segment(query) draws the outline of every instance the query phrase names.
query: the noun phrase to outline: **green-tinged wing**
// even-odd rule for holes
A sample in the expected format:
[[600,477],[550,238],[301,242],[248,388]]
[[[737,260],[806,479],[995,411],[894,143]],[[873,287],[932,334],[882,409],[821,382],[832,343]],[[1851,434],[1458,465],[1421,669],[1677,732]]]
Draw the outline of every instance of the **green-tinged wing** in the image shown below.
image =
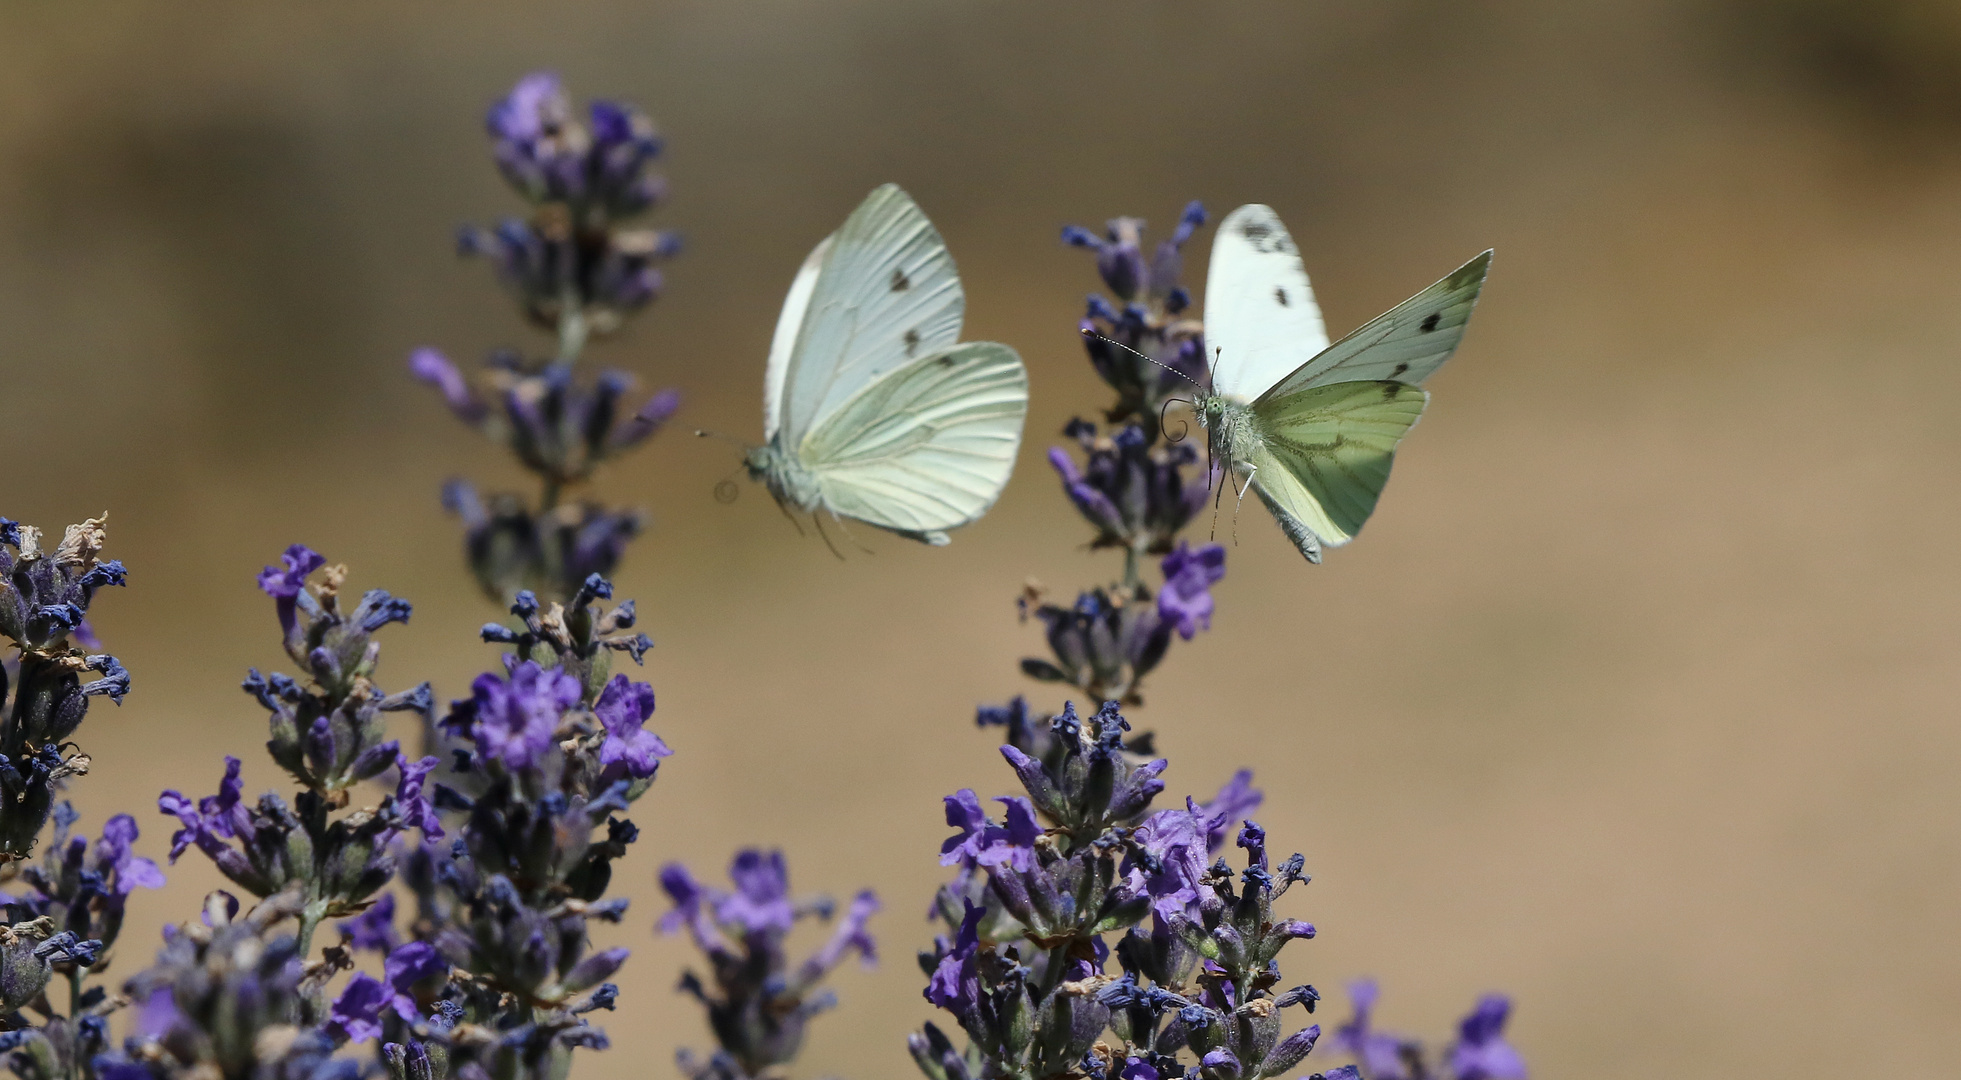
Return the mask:
[[1354,537],[1369,517],[1389,477],[1397,444],[1420,417],[1428,401],[1425,390],[1393,380],[1318,385],[1283,395],[1267,395],[1252,407],[1262,442],[1246,463],[1255,467],[1252,485],[1305,557],[1318,563],[1320,546],[1338,547]]
[[1022,434],[1028,403],[1027,374],[1017,354],[1005,345],[971,341],[911,362],[886,373],[821,420],[799,448],[801,464],[817,477],[826,508],[934,545],[947,542],[943,531],[975,521],[995,502],[1010,476]]
[[1306,387],[1361,380],[1390,380],[1419,385],[1450,357],[1460,342],[1488,272],[1492,251],[1486,251],[1429,287],[1330,346],[1265,392],[1268,397],[1289,394]]

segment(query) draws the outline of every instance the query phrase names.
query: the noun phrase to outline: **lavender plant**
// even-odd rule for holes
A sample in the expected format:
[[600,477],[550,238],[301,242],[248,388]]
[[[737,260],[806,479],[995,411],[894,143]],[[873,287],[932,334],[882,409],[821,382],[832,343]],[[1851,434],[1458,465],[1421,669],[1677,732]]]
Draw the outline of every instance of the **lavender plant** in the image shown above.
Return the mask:
[[[123,987],[140,1008],[122,1052],[100,1055],[84,1068],[106,1080],[224,1078],[354,1080],[364,1069],[338,1050],[371,1041],[394,1080],[557,1080],[567,1074],[573,1049],[608,1045],[586,1015],[613,1007],[618,991],[607,981],[627,959],[627,950],[591,948],[590,920],[619,922],[628,903],[606,897],[613,863],[638,834],[625,812],[647,790],[668,747],[643,725],[655,708],[652,688],[609,671],[612,653],[644,654],[629,602],[605,608],[612,586],[594,574],[565,605],[542,610],[528,591],[512,606],[521,630],[492,623],[484,638],[513,646],[498,672],[483,674],[437,725],[442,755],[410,759],[386,734],[387,713],[433,713],[429,684],[391,694],[378,687],[379,630],[411,616],[409,603],[377,589],[344,603],[345,569],[297,544],[258,577],[274,605],[285,651],[303,675],[249,673],[243,687],[268,712],[268,754],[300,786],[290,801],[271,791],[247,804],[240,759],[228,757],[217,795],[194,799],[167,790],[158,806],[179,821],[171,859],[195,847],[254,902],[246,910],[229,892],[212,893],[200,918],[170,930],[156,962]],[[405,931],[397,928],[395,896],[383,891],[399,874],[418,910]],[[394,777],[377,805],[349,810],[362,783]],[[339,943],[314,954],[312,939],[324,919],[341,918]],[[364,971],[339,980],[365,949],[380,954],[381,979]]]
[[836,994],[819,988],[825,977],[855,951],[868,967],[876,961],[876,946],[865,925],[881,905],[872,890],[860,891],[826,943],[792,968],[784,944],[795,923],[807,917],[830,920],[835,906],[828,896],[797,901],[791,898],[783,853],[747,849],[737,853],[730,868],[733,892],[702,885],[679,863],[670,863],[661,871],[660,882],[675,905],[658,923],[663,933],[685,930],[709,963],[711,987],[692,971],[684,974],[680,987],[703,1004],[719,1048],[705,1059],[683,1049],[677,1063],[690,1080],[738,1080],[775,1075],[799,1053],[809,1019],[835,1006]]
[[[24,886],[16,893],[0,894],[6,921],[0,928],[0,1047],[11,1069],[25,1080],[69,1080],[86,1074],[88,1060],[107,1043],[105,1014],[113,1007],[103,986],[87,984],[107,966],[106,953],[119,937],[128,895],[135,888],[158,888],[164,881],[155,863],[131,851],[139,830],[128,814],[110,817],[94,845],[70,831],[80,816],[60,795],[73,778],[88,774],[91,759],[72,742],[96,697],[121,704],[131,678],[115,657],[103,653],[86,617],[98,589],[127,583],[123,563],[99,558],[106,543],[105,516],[69,526],[52,552],[43,548],[39,529],[0,517],[0,634],[12,644],[11,654],[0,658],[0,882]],[[34,861],[34,848],[52,818],[52,840]],[[38,1013],[42,1022],[33,1023],[21,1010]]]
[[[242,687],[267,713],[267,753],[295,788],[246,801],[243,760],[228,756],[215,795],[161,794],[158,808],[176,820],[171,862],[196,847],[238,891],[215,890],[116,995],[97,983],[132,890],[164,883],[128,814],[109,817],[95,843],[72,833],[79,815],[57,796],[90,762],[71,740],[96,696],[121,704],[130,676],[96,641],[85,619],[96,589],[126,581],[121,563],[101,560],[102,519],[71,526],[51,553],[34,529],[0,518],[0,631],[15,647],[0,665],[0,878],[25,887],[0,899],[0,1053],[21,1080],[353,1080],[385,1070],[393,1080],[564,1080],[576,1051],[609,1045],[591,1014],[615,1009],[626,948],[595,948],[592,921],[621,922],[628,901],[609,896],[615,865],[640,833],[627,815],[672,751],[652,730],[654,688],[612,669],[619,653],[639,664],[652,644],[606,578],[641,519],[566,493],[659,428],[677,404],[670,390],[625,414],[626,375],[574,376],[584,345],[654,298],[673,237],[617,225],[657,203],[663,187],[646,169],[660,147],[643,113],[600,101],[580,121],[551,75],[526,77],[490,114],[499,170],[534,206],[531,219],[464,231],[463,250],[489,257],[526,315],[559,339],[550,360],[498,353],[475,384],[438,352],[418,351],[411,369],[541,480],[538,500],[449,484],[444,501],[465,519],[469,569],[512,616],[478,634],[509,651],[439,718],[429,683],[391,693],[379,686],[380,631],[411,619],[410,603],[381,590],[346,594],[347,570],[296,544],[259,575],[296,676],[250,669]],[[909,1045],[928,1079],[1265,1080],[1291,1072],[1317,1045],[1317,1024],[1287,1032],[1286,1008],[1314,1013],[1321,994],[1304,982],[1284,990],[1278,954],[1316,930],[1273,906],[1306,876],[1301,854],[1275,861],[1253,813],[1263,798],[1242,770],[1205,802],[1156,808],[1168,763],[1124,716],[1172,645],[1210,627],[1226,551],[1180,539],[1218,477],[1197,474],[1198,454],[1158,419],[1178,381],[1204,379],[1202,332],[1179,280],[1181,247],[1205,221],[1196,202],[1147,262],[1141,221],[1117,218],[1102,238],[1072,226],[1064,240],[1091,248],[1116,303],[1093,295],[1082,327],[1093,364],[1118,395],[1099,428],[1078,418],[1064,430],[1083,455],[1050,451],[1066,495],[1092,528],[1091,546],[1123,551],[1122,574],[1062,605],[1025,595],[1022,610],[1043,622],[1051,657],[1023,660],[1023,672],[1101,701],[1094,715],[1035,713],[1024,698],[978,710],[1022,788],[993,817],[970,788],[947,797],[942,863],[955,871],[932,905],[948,930],[921,958],[928,1000],[952,1015],[966,1046],[929,1022]],[[836,1003],[824,980],[851,955],[872,963],[875,894],[858,892],[823,944],[793,964],[788,940],[798,922],[837,915],[829,898],[793,898],[782,853],[737,852],[725,891],[670,863],[659,878],[673,905],[658,928],[688,934],[708,963],[680,985],[704,1006],[717,1050],[679,1056],[688,1080],[776,1080],[796,1060],[811,1018]],[[1315,1076],[1523,1080],[1524,1065],[1503,1036],[1509,1001],[1485,997],[1441,1055],[1372,1026],[1375,986],[1354,984],[1355,1015],[1329,1042],[1359,1062]],[[427,752],[412,758],[389,732],[391,713],[412,715]],[[128,1038],[110,1050],[108,1014],[131,1004]],[[1244,855],[1237,871],[1221,855],[1229,838]],[[329,919],[339,942],[315,949]],[[29,862],[51,819],[52,842]],[[372,1044],[373,1065],[347,1051]]]
[[529,359],[519,350],[495,350],[474,381],[437,349],[418,349],[409,360],[412,374],[441,392],[452,414],[506,449],[540,482],[537,498],[510,492],[483,493],[459,478],[445,484],[443,504],[464,523],[466,557],[482,589],[501,604],[527,589],[547,601],[568,599],[593,574],[610,576],[628,544],[645,526],[642,511],[610,508],[593,498],[567,499],[602,463],[635,448],[659,430],[678,408],[679,394],[665,389],[632,405],[635,378],[610,368],[587,380],[575,372],[590,339],[613,332],[661,293],[661,266],[681,247],[677,233],[623,225],[664,202],[667,184],[649,169],[663,147],[648,116],[629,104],[599,100],[580,118],[555,75],[540,72],[521,79],[488,113],[495,162],[508,184],[533,207],[528,219],[508,218],[493,229],[467,225],[459,232],[459,251],[488,260],[528,321],[556,336],[556,350],[547,358]]
[[[1202,325],[1186,315],[1191,299],[1180,283],[1182,246],[1206,220],[1202,205],[1193,202],[1147,261],[1140,219],[1115,218],[1101,237],[1078,226],[1063,230],[1064,242],[1096,251],[1098,271],[1116,302],[1093,294],[1079,328],[1094,367],[1117,395],[1103,417],[1109,433],[1078,417],[1063,430],[1084,457],[1054,447],[1049,456],[1068,498],[1093,531],[1090,546],[1123,551],[1121,578],[1083,591],[1067,606],[1025,594],[1020,605],[1042,622],[1051,656],[1022,660],[1025,675],[1087,694],[1102,707],[1086,719],[1067,701],[1059,714],[1037,715],[1024,697],[977,711],[980,727],[1000,727],[1021,794],[998,797],[998,818],[967,788],[945,798],[947,824],[958,830],[942,847],[941,862],[955,873],[936,895],[933,913],[947,929],[920,958],[927,1000],[947,1012],[965,1037],[963,1047],[933,1022],[908,1039],[913,1058],[929,1080],[1090,1078],[1094,1080],[1264,1080],[1294,1071],[1316,1046],[1323,1030],[1311,1022],[1288,1033],[1287,1009],[1313,1014],[1322,995],[1309,983],[1285,987],[1279,957],[1291,942],[1315,937],[1313,924],[1276,914],[1275,903],[1309,879],[1302,854],[1273,858],[1265,831],[1249,816],[1263,800],[1243,770],[1206,802],[1155,809],[1168,765],[1148,733],[1136,734],[1121,710],[1142,705],[1141,682],[1165,659],[1174,633],[1186,641],[1210,626],[1215,603],[1210,590],[1225,574],[1225,548],[1178,538],[1220,478],[1199,470],[1197,452],[1159,419],[1178,386],[1206,381]],[[1373,984],[1357,994],[1357,1015],[1332,1042],[1356,1061],[1313,1076],[1406,1080],[1434,1075],[1419,1044],[1370,1029]],[[1493,995],[1469,1017],[1442,1062],[1452,1080],[1523,1080],[1524,1064],[1501,1036],[1510,1003]],[[1144,579],[1143,563],[1156,555],[1162,580],[1154,592]],[[1229,838],[1241,854],[1237,870],[1221,854]]]

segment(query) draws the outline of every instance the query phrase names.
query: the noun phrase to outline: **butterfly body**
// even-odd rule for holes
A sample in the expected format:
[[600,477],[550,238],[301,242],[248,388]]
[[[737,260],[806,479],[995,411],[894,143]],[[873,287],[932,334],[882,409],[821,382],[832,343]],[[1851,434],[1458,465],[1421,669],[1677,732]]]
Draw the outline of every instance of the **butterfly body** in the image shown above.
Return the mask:
[[745,455],[744,464],[751,479],[762,482],[775,500],[786,509],[800,513],[815,513],[822,505],[822,494],[818,478],[802,465],[792,453],[787,452],[774,440],[769,444],[753,448]]
[[747,452],[743,464],[787,512],[851,517],[928,544],[946,544],[948,530],[979,519],[998,497],[1012,470],[1027,409],[1027,374],[1014,350],[994,342],[958,342],[965,297],[944,242],[916,204],[894,184],[875,189],[842,226],[813,249],[791,287],[772,342],[765,389],[765,444]]
[[1215,239],[1207,289],[1205,334],[1214,351],[1211,390],[1196,394],[1195,407],[1214,457],[1226,466],[1240,493],[1254,491],[1306,559],[1318,563],[1322,548],[1347,543],[1369,517],[1388,478],[1397,444],[1420,417],[1430,396],[1418,385],[1453,353],[1478,296],[1491,259],[1488,250],[1421,293],[1331,345],[1296,247],[1270,207],[1248,204],[1225,218]]

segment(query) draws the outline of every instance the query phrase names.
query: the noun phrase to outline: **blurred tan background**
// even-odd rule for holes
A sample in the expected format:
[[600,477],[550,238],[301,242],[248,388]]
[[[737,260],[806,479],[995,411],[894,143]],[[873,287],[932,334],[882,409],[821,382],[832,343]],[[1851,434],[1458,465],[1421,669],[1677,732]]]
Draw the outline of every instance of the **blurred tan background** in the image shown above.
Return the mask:
[[[886,539],[843,563],[792,532],[757,488],[726,508],[710,492],[737,464],[729,446],[670,436],[599,479],[599,492],[657,516],[619,577],[655,636],[656,727],[678,751],[636,817],[645,832],[617,879],[639,900],[617,940],[635,946],[611,1053],[585,1058],[582,1077],[669,1076],[674,1047],[711,1045],[695,1008],[671,992],[685,946],[653,937],[655,867],[673,857],[715,874],[739,843],[784,845],[800,890],[879,889],[885,965],[838,978],[845,1006],[818,1024],[798,1076],[908,1077],[901,1036],[929,1015],[911,953],[927,939],[943,793],[1011,784],[971,709],[1024,690],[1013,663],[1039,644],[1010,604],[1026,575],[1067,590],[1115,571],[1090,555],[1040,456],[1068,415],[1103,401],[1072,331],[1091,261],[1057,244],[1057,227],[1132,212],[1167,228],[1184,200],[1273,203],[1294,229],[1336,332],[1372,316],[1488,245],[1499,251],[1483,306],[1368,533],[1317,569],[1304,566],[1257,509],[1242,524],[1213,632],[1175,651],[1138,718],[1173,756],[1168,795],[1207,794],[1239,764],[1257,766],[1276,843],[1305,852],[1316,882],[1289,911],[1322,926],[1286,968],[1330,993],[1364,972],[1385,981],[1384,1024],[1437,1040],[1482,990],[1516,994],[1515,1038],[1539,1077],[1950,1075],[1961,990],[1961,818],[1955,472],[1961,391],[1961,12],[1910,0],[1423,3],[1410,0],[1067,5],[994,2],[420,4],[4,3],[0,18],[0,512],[53,528],[106,507],[132,586],[98,602],[97,627],[137,680],[122,710],[99,707],[81,736],[98,767],[77,789],[87,831],[127,807],[162,856],[158,789],[213,790],[222,751],[243,755],[254,788],[280,782],[259,747],[263,713],[235,688],[246,666],[283,663],[253,572],[296,539],[415,601],[414,624],[387,632],[384,685],[433,679],[446,699],[492,659],[472,629],[495,614],[470,588],[436,488],[451,473],[507,484],[514,476],[403,372],[410,347],[435,343],[466,362],[497,343],[537,345],[481,267],[452,257],[452,227],[517,210],[486,160],[481,113],[522,72],[552,67],[579,93],[639,101],[670,136],[671,225],[691,241],[656,309],[589,355],[687,392],[686,422],[754,438],[765,343],[796,260],[879,181],[904,183],[946,233],[970,290],[969,336],[1013,342],[1030,363],[1035,401],[1022,469],[994,514],[937,552]],[[116,970],[128,974],[215,877],[188,859],[165,894],[139,896]]]

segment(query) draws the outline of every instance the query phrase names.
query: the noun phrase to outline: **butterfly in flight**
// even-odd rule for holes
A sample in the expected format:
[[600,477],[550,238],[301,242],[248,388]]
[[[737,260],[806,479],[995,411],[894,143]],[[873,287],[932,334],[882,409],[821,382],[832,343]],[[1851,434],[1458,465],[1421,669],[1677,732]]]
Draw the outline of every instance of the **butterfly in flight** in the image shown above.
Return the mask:
[[764,406],[765,444],[748,451],[743,462],[751,478],[763,483],[787,515],[807,513],[849,517],[937,547],[948,542],[947,531],[976,521],[993,505],[1009,479],[1021,439],[1028,403],[1028,376],[1015,350],[995,342],[959,342],[965,296],[951,257],[937,230],[903,190],[889,183],[873,191],[838,230],[815,246],[793,281],[776,327],[767,365]]
[[1454,353],[1478,298],[1493,252],[1485,251],[1433,285],[1331,345],[1298,250],[1272,208],[1255,204],[1239,207],[1222,222],[1215,237],[1205,293],[1204,336],[1211,358],[1211,390],[1196,393],[1195,407],[1215,459],[1242,499],[1250,487],[1308,561],[1319,563],[1322,548],[1340,546],[1353,538],[1371,514],[1390,473],[1396,445],[1421,416],[1430,396],[1419,385]]

